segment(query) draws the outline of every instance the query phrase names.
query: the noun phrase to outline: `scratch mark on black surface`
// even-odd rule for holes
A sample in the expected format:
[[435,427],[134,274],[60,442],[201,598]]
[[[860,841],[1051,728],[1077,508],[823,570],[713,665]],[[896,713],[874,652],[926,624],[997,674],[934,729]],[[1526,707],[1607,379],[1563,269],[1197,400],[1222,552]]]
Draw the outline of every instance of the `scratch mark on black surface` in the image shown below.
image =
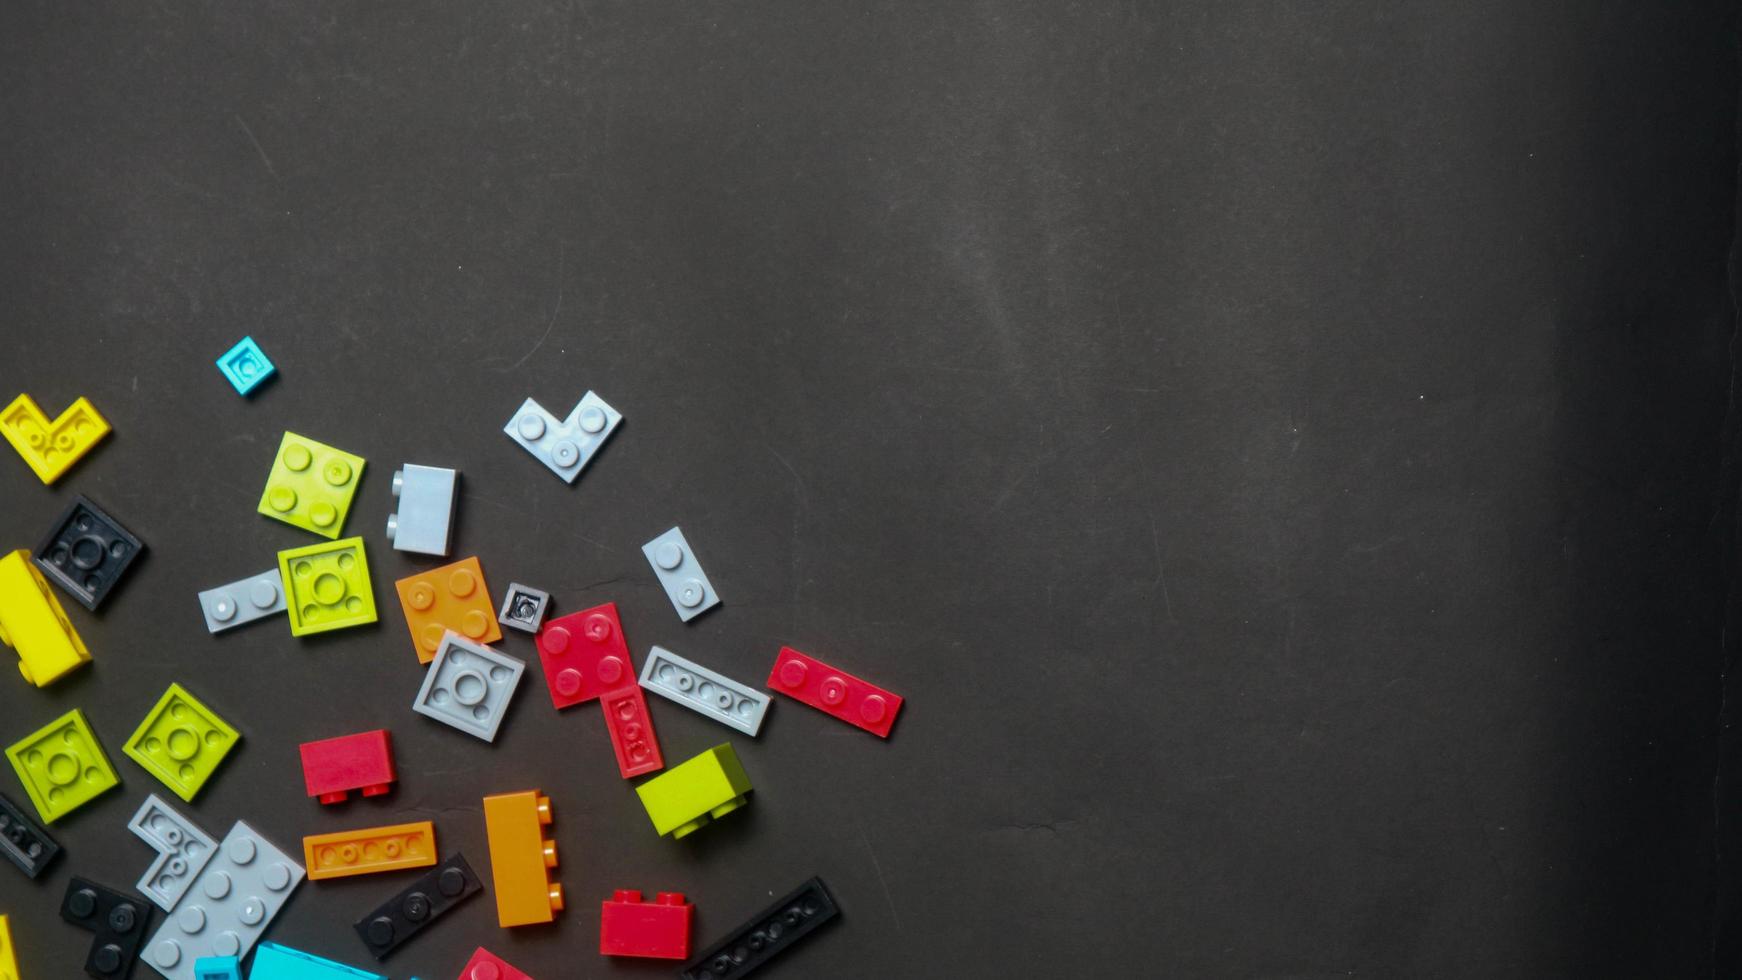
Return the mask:
[[280,179],[275,168],[267,153],[246,122],[240,115],[233,113],[233,117],[250,141],[268,172],[276,180]]
[[1165,576],[1165,568],[1159,543],[1159,537],[1152,511],[1149,517],[1154,557],[1157,567],[1157,573],[1151,584],[1149,592],[1152,602],[1155,589],[1159,586],[1163,599],[1169,622],[1177,624],[1171,605],[1171,598]]
[[557,292],[556,301],[551,316],[543,333],[536,343],[517,361],[503,372],[505,373],[517,370],[543,346],[553,330],[562,306],[564,295],[564,278],[566,258],[566,242],[559,244],[559,258],[557,278]]
[[860,821],[856,817],[854,821],[860,839],[867,851],[882,890],[888,908],[891,914],[897,932],[901,932],[901,925],[898,911],[875,851]]

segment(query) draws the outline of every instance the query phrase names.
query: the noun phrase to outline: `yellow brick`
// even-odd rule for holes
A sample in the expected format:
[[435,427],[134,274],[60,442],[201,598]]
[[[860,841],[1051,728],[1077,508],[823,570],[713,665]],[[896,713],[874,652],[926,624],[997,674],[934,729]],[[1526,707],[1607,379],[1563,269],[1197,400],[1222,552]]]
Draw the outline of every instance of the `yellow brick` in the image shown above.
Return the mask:
[[257,509],[260,514],[297,526],[330,539],[336,539],[341,533],[365,465],[363,458],[287,431],[283,438]]
[[21,394],[0,413],[0,432],[44,483],[50,485],[111,431],[111,427],[86,398],[79,398],[56,418],[50,421],[28,394]]
[[332,542],[283,551],[278,554],[280,572],[292,634],[298,636],[375,622],[377,618],[363,537],[354,537]]
[[731,745],[725,742],[694,757],[637,787],[637,792],[658,833],[676,838],[684,837],[709,822],[747,804],[752,786]]
[[8,916],[0,914],[0,980],[21,980],[21,974],[15,958],[14,946],[12,940]]
[[92,658],[44,578],[30,560],[29,552],[21,549],[0,558],[0,641],[14,648],[20,657],[20,671],[26,680],[39,687],[46,686]]

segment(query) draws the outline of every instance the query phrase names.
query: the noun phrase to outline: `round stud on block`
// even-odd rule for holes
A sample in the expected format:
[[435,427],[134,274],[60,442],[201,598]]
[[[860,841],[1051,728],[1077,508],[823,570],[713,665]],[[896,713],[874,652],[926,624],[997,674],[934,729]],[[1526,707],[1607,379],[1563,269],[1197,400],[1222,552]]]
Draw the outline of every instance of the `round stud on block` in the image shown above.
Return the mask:
[[544,421],[538,415],[529,413],[521,416],[517,422],[517,430],[522,437],[528,440],[538,440],[544,435],[546,428]]
[[307,469],[312,464],[312,455],[305,446],[293,444],[286,449],[283,456],[283,462],[286,468],[299,472]]
[[452,572],[448,578],[447,587],[449,592],[456,597],[462,597],[470,596],[477,588],[477,577],[467,568],[461,568]]
[[227,596],[223,596],[212,601],[208,608],[208,614],[215,620],[219,622],[228,622],[234,618],[238,611],[236,603]]
[[562,654],[568,650],[571,637],[566,627],[559,626],[545,628],[540,635],[544,646],[553,653]]
[[806,665],[798,661],[789,661],[782,665],[779,675],[780,682],[787,687],[796,688],[800,687],[804,684],[807,673]]
[[279,602],[281,591],[279,584],[271,580],[257,580],[249,586],[249,601],[256,607],[262,609],[270,608]]
[[578,462],[580,454],[579,447],[573,442],[566,440],[560,440],[552,444],[550,451],[552,459],[561,467],[569,467],[574,465]]
[[684,560],[684,553],[682,548],[674,542],[668,541],[663,543],[656,549],[655,559],[659,567],[668,571],[676,569]]
[[579,422],[581,429],[590,434],[596,434],[604,429],[606,422],[606,416],[602,409],[595,406],[588,406],[580,413]]

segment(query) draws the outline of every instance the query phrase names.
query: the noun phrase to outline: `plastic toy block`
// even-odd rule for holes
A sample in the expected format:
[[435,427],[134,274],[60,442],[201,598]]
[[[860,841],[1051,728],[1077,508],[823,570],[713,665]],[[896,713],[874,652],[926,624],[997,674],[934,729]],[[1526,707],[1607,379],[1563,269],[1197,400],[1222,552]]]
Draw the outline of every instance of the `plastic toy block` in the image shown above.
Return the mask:
[[417,712],[486,741],[493,741],[524,671],[524,663],[481,644],[470,642],[449,631],[429,668],[412,707]]
[[360,938],[378,960],[382,960],[436,920],[466,900],[482,892],[483,886],[462,854],[456,854],[426,873],[354,925]]
[[305,877],[303,868],[284,852],[267,841],[244,822],[237,821],[173,914],[162,923],[147,945],[144,960],[169,980],[194,980],[194,963],[202,957],[223,956],[245,957]]
[[91,656],[39,570],[31,563],[29,551],[19,549],[0,558],[0,641],[15,649],[20,659],[19,668],[23,677],[35,686],[44,687],[91,660]]
[[462,969],[459,980],[534,980],[531,976],[517,969],[480,946]]
[[535,790],[484,797],[483,804],[499,923],[504,928],[552,921],[555,913],[563,908],[561,884],[549,881],[546,870],[557,866],[557,851],[553,841],[544,840],[542,828],[552,822],[549,799]]
[[0,794],[0,850],[31,879],[35,879],[60,852],[60,846],[31,818],[9,798]]
[[621,414],[589,390],[564,420],[559,420],[529,397],[504,428],[507,434],[566,482],[573,483],[622,420]]
[[167,912],[173,910],[216,851],[216,840],[153,794],[148,796],[128,825],[130,831],[157,850],[157,856],[136,888]]
[[194,962],[194,980],[243,980],[240,968],[240,960],[236,957],[202,957]]
[[627,779],[657,771],[665,766],[641,688],[632,682],[624,687],[601,696],[601,704],[610,738],[622,777]]
[[51,823],[118,784],[119,779],[81,711],[74,709],[8,748],[6,754],[43,821]]
[[736,980],[747,975],[839,915],[839,910],[820,878],[813,877],[791,893],[769,906],[685,965],[680,973],[681,980]]
[[377,619],[364,542],[360,536],[284,551],[278,553],[279,572],[286,599],[292,635],[299,636],[372,623]]
[[437,862],[434,823],[425,821],[338,832],[304,837],[304,857],[310,880],[320,880],[431,866]]
[[727,742],[710,749],[641,784],[636,791],[658,833],[677,839],[688,835],[711,821],[747,805],[752,786],[732,746]]
[[272,942],[262,942],[255,952],[248,980],[388,980],[382,975],[359,969]]
[[48,578],[88,609],[95,610],[113,589],[132,562],[144,548],[140,540],[84,496],[78,494],[37,548],[35,561]]
[[0,913],[0,980],[22,980],[22,975],[16,960],[8,916]]
[[502,625],[533,634],[538,633],[551,598],[547,592],[517,583],[511,583],[506,592],[498,616],[498,622]]
[[341,533],[366,462],[363,458],[286,431],[284,435],[257,509],[259,513],[335,540]]
[[87,953],[85,972],[93,978],[124,978],[132,971],[151,918],[150,907],[132,897],[79,877],[73,877],[69,883],[60,910],[61,919],[95,934]]
[[44,484],[52,484],[111,431],[110,425],[97,411],[87,398],[80,397],[51,422],[28,394],[21,394],[0,412],[0,432]]
[[686,960],[689,955],[691,924],[694,908],[681,893],[659,892],[654,902],[643,902],[641,892],[632,890],[616,890],[612,899],[602,903],[600,930],[600,951],[602,955]]
[[887,738],[903,703],[903,698],[788,647],[782,647],[767,681],[768,687],[882,738]]
[[538,634],[535,641],[553,704],[558,710],[597,698],[604,693],[627,685],[634,678],[634,670],[615,604],[607,603],[549,621]]
[[364,797],[380,796],[388,792],[396,778],[390,734],[387,730],[375,730],[301,744],[300,753],[307,793],[325,805],[346,801],[351,790],[360,790]]
[[282,576],[276,568],[238,581],[200,592],[198,596],[208,631],[214,634],[286,611],[287,607],[284,594]]
[[434,555],[448,555],[457,495],[458,472],[454,469],[407,464],[393,476],[392,493],[397,500],[396,511],[388,517],[387,535],[397,550]]
[[251,336],[246,336],[216,360],[217,366],[239,395],[247,396],[276,373],[275,367]]
[[446,632],[452,631],[467,639],[480,643],[498,642],[502,636],[478,559],[470,557],[458,562],[399,580],[396,587],[418,658],[426,664],[432,660]]
[[172,683],[124,746],[124,752],[184,800],[190,803],[241,737],[235,730],[178,684]]
[[643,546],[643,550],[681,620],[687,622],[720,603],[719,598],[679,528],[674,527]]
[[653,646],[639,675],[641,687],[709,718],[753,737],[757,735],[771,700],[767,694],[730,679],[659,646]]

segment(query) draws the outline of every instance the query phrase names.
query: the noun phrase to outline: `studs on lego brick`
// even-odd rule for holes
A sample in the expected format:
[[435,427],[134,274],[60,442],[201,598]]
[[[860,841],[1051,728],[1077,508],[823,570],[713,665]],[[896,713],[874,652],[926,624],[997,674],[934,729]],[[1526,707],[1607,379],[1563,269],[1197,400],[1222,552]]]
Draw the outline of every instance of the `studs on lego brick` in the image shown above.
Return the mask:
[[510,583],[498,614],[498,623],[534,635],[540,630],[550,599],[547,592],[517,583]]
[[31,879],[36,879],[60,851],[59,845],[16,804],[4,795],[0,795],[0,851]]
[[127,895],[79,877],[73,877],[69,883],[60,910],[61,919],[94,934],[85,963],[86,975],[102,980],[125,977],[132,969],[151,918],[150,908]]
[[305,877],[304,868],[240,820],[231,829],[172,915],[161,924],[147,945],[146,962],[169,980],[194,980],[194,961],[205,956],[245,957]]
[[640,686],[711,719],[752,736],[757,735],[771,700],[768,695],[717,673],[661,647],[655,645],[649,653],[640,676]]
[[564,420],[559,420],[529,397],[504,428],[506,433],[566,482],[573,483],[622,420],[621,414],[589,390]]
[[483,803],[499,923],[504,928],[552,921],[555,913],[563,908],[562,885],[548,881],[547,870],[557,866],[556,844],[543,838],[543,827],[552,822],[550,800],[535,790],[485,796]]
[[31,563],[29,551],[19,549],[0,558],[0,643],[13,647],[19,657],[19,671],[28,683],[44,687],[91,660],[90,654],[40,571]]
[[87,398],[78,398],[54,420],[50,421],[29,395],[21,394],[0,412],[0,432],[44,484],[52,484],[111,431],[110,425],[97,411]]
[[813,877],[798,888],[766,908],[722,939],[700,953],[681,970],[682,980],[736,980],[748,974],[838,916],[838,907],[820,878]]
[[138,889],[166,912],[174,909],[216,850],[216,841],[190,820],[176,811],[155,795],[151,793],[128,824],[129,829],[157,852],[157,856],[137,885]]
[[719,604],[720,600],[680,529],[674,527],[643,546],[643,551],[681,620],[686,622]]
[[689,956],[691,924],[694,908],[681,893],[659,892],[653,902],[643,901],[641,892],[633,890],[616,890],[611,900],[602,903],[600,927],[600,951],[601,955],[684,960]]
[[285,432],[257,509],[259,513],[335,540],[341,533],[366,462],[363,458],[289,432]]
[[377,959],[382,960],[438,919],[466,900],[482,892],[483,886],[463,855],[457,853],[417,879],[397,894],[353,925],[359,936]]
[[636,791],[658,833],[676,839],[684,837],[712,821],[747,805],[752,786],[732,746],[727,742],[708,750],[639,785]]
[[641,688],[632,682],[626,686],[601,695],[601,705],[610,738],[622,777],[627,779],[663,769],[662,756]]
[[178,684],[172,683],[124,746],[124,752],[184,800],[190,802],[210,778],[228,753],[240,739],[238,732]]
[[390,734],[386,729],[360,733],[301,744],[299,748],[307,793],[324,804],[344,802],[351,790],[359,790],[365,798],[387,794],[396,778]]
[[377,619],[364,542],[360,536],[284,551],[278,553],[279,573],[286,600],[292,635],[299,636],[372,623]]
[[235,582],[200,592],[198,596],[208,632],[214,634],[287,611],[282,578],[277,568]]
[[82,712],[76,708],[7,748],[6,754],[31,800],[45,823],[51,823],[119,784],[119,780]]
[[499,641],[502,635],[479,561],[476,556],[398,580],[396,588],[418,658],[423,664],[431,661],[445,633],[452,631],[471,641],[489,643]]
[[532,980],[534,979],[480,946],[464,966],[458,980]]
[[635,674],[615,603],[606,603],[548,621],[537,635],[535,641],[553,704],[558,710],[596,698],[609,690],[614,690],[630,682]]
[[35,560],[47,577],[88,609],[95,610],[109,594],[143,548],[141,541],[83,495],[77,495],[37,548]]
[[216,360],[217,366],[239,395],[247,396],[275,374],[275,367],[251,336],[246,336]]
[[446,555],[449,550],[455,508],[458,473],[455,469],[406,464],[393,476],[392,491],[397,507],[387,520],[387,535],[396,550],[434,555]]
[[436,862],[435,830],[432,821],[419,822],[308,836],[304,837],[304,856],[309,878],[319,880],[431,866]]
[[782,647],[767,682],[770,688],[880,737],[886,739],[905,700],[901,697],[788,647]]
[[481,644],[472,643],[449,630],[437,652],[413,704],[413,710],[485,741],[493,741],[524,671],[524,663]]

